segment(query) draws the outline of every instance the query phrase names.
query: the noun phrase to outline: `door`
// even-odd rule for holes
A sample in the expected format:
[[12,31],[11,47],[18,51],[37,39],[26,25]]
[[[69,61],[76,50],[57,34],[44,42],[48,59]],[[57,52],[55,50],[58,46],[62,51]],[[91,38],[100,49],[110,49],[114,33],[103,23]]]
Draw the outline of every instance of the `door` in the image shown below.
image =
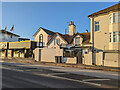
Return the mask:
[[41,61],[41,50],[39,50],[39,61]]
[[82,50],[80,50],[77,54],[77,64],[82,64]]

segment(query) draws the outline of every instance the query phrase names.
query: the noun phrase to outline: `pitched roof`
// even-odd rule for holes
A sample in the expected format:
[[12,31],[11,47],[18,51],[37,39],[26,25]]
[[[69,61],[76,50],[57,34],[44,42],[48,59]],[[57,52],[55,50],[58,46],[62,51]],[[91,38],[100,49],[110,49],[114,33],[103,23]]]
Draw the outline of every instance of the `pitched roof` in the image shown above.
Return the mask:
[[57,33],[69,44],[70,44],[73,36],[71,36],[67,34],[63,35],[64,34]]
[[54,35],[56,33],[49,30],[45,29],[41,27],[37,30],[37,31],[33,36],[33,37],[37,35],[40,30],[41,29],[42,29],[49,35]]
[[47,45],[48,44],[51,42],[52,42],[52,40],[57,36],[55,35],[59,35],[66,43],[68,43],[67,39],[68,40],[66,36],[57,32],[51,37],[52,38],[48,41]]
[[0,30],[1,33],[3,33],[16,36],[17,37],[21,37],[18,35],[5,30]]
[[89,44],[90,42],[90,32],[85,32],[87,33],[76,33],[73,37],[73,38],[78,35],[80,35],[83,39],[82,45],[83,44]]
[[56,35],[59,35],[63,40],[69,44],[72,44],[75,36],[78,35],[82,36],[83,40],[83,44],[89,44],[90,42],[90,32],[86,33],[77,33],[74,35],[73,36],[66,34],[65,35],[60,33],[56,32],[56,34],[54,34],[48,42],[47,44],[48,44],[53,40]]
[[112,6],[102,10],[92,14],[87,17],[89,17],[100,14],[107,13],[111,11],[118,11],[119,10],[120,12],[120,3],[117,4]]

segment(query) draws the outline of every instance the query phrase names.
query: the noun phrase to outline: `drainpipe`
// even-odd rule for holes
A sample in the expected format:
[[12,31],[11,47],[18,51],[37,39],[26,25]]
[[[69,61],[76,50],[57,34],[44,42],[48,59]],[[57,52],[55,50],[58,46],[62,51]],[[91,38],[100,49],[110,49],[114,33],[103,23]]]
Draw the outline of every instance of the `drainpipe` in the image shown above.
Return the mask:
[[94,46],[94,17],[92,17],[92,42],[93,46],[92,55],[92,64],[95,65],[96,63],[95,58],[95,54],[94,49],[95,51]]

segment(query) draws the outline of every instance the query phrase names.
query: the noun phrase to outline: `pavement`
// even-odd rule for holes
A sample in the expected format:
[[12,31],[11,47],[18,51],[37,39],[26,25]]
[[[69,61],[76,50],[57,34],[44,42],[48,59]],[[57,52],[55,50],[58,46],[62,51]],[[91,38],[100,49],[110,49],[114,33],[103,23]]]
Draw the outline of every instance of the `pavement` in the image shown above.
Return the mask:
[[42,88],[48,88],[57,89],[62,88],[71,89],[80,89],[84,90],[93,89],[100,89],[104,90],[104,88],[109,88],[115,90],[120,90],[118,89],[119,85],[119,81],[117,77],[119,76],[117,72],[113,72],[96,70],[92,70],[76,68],[67,67],[55,66],[45,65],[25,63],[24,64],[22,63],[2,62],[2,66],[0,69],[2,69],[2,87],[5,88]]
[[35,64],[46,65],[55,66],[68,67],[76,68],[87,69],[97,70],[106,71],[119,72],[120,72],[120,66],[119,68],[117,67],[110,67],[100,66],[90,65],[76,64],[67,64],[61,63],[63,64],[59,63],[55,63],[41,62],[36,62],[35,60],[26,58],[25,59],[21,58],[10,58],[12,59],[5,58],[7,59],[3,59],[2,61],[7,62],[11,62],[24,63],[28,63]]

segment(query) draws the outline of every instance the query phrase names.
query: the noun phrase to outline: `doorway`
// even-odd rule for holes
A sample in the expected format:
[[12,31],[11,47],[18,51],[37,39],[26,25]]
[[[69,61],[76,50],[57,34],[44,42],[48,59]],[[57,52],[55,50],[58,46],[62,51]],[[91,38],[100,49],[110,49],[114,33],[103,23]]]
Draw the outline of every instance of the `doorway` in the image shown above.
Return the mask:
[[77,64],[82,64],[82,50],[80,50],[77,54]]

